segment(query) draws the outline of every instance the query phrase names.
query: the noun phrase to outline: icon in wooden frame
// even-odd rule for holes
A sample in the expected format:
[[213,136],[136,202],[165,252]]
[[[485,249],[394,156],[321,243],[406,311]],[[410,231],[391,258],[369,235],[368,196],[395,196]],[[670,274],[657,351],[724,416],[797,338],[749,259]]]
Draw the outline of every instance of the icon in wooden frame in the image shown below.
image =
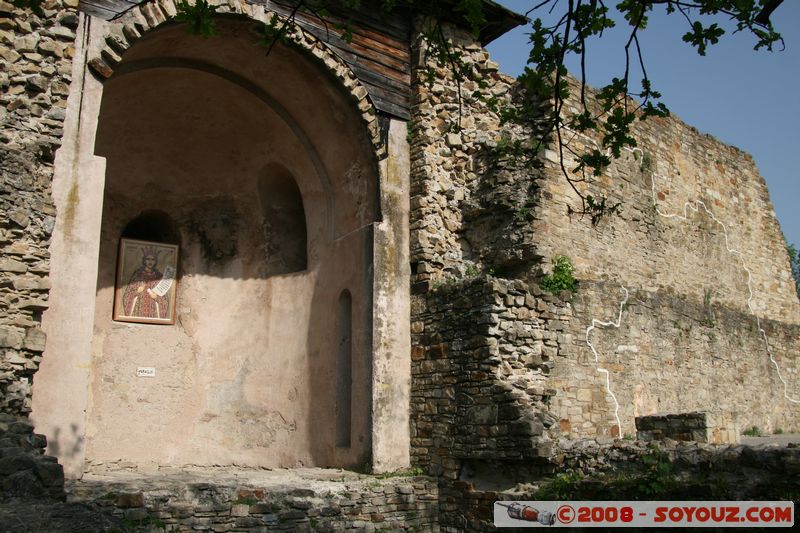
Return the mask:
[[177,269],[179,249],[178,245],[122,238],[119,249],[113,319],[117,321],[157,324],[175,324],[175,306],[177,290]]

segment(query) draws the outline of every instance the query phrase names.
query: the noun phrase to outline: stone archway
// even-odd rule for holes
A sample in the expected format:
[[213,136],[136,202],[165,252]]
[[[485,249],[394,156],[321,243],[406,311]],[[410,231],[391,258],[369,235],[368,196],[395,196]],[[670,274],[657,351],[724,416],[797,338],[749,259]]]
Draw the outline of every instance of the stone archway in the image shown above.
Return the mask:
[[[101,215],[96,198],[80,207],[99,214],[99,222],[72,216],[55,236],[67,248],[72,241],[97,236],[99,255],[96,292],[68,283],[54,289],[49,324],[64,316],[65,300],[93,302],[92,333],[51,335],[49,361],[38,378],[34,404],[36,425],[46,431],[72,417],[74,442],[55,441],[58,454],[73,476],[91,465],[121,461],[139,464],[242,464],[254,466],[354,466],[372,462],[379,469],[402,466],[406,461],[376,456],[376,425],[397,426],[394,420],[374,420],[376,341],[385,333],[374,329],[376,297],[385,300],[385,287],[404,286],[402,269],[385,270],[376,259],[374,241],[382,231],[379,179],[385,179],[386,165],[376,163],[386,152],[365,92],[346,67],[299,30],[293,37],[300,46],[276,48],[268,58],[256,48],[248,19],[220,20],[221,36],[214,42],[192,40],[179,25],[162,25],[147,3],[105,31],[102,50],[85,54],[96,74],[106,68],[94,152],[84,170],[103,191]],[[117,245],[123,227],[142,212],[155,209],[167,212],[178,222],[183,244],[175,327],[117,323],[110,319]],[[307,226],[307,268],[272,276],[264,266],[264,212],[259,204],[259,177],[265,169],[283,168],[301,195]],[[337,326],[335,318],[342,290],[352,295],[352,411],[350,447],[337,431]],[[57,391],[79,390],[83,384],[88,392],[79,394],[68,415],[45,413]],[[70,363],[70,355],[84,357],[82,379],[68,384],[53,374]],[[220,258],[208,251],[208,239],[234,244]],[[144,381],[134,374],[139,367],[156,368],[156,379]],[[54,275],[71,267],[54,250]],[[147,445],[154,437],[162,444],[156,451]],[[159,28],[147,32],[140,18]],[[78,139],[79,151],[85,151],[87,139]],[[128,36],[124,50],[119,36]]]

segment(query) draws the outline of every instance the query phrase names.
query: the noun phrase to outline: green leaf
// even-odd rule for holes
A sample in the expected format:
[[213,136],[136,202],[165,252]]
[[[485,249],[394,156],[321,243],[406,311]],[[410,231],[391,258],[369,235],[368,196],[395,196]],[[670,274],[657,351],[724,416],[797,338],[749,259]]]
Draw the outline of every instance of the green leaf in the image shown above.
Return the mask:
[[189,4],[186,0],[182,0],[176,4],[177,13],[174,19],[178,22],[185,23],[190,34],[208,38],[216,35],[216,30],[215,23],[213,18],[219,6],[210,6],[206,0],[199,0],[194,4]]

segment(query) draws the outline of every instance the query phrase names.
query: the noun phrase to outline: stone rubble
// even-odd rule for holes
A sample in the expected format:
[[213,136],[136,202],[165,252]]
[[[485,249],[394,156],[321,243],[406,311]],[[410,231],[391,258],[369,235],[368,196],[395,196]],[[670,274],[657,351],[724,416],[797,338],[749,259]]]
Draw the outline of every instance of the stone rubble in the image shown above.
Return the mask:
[[63,469],[55,457],[45,455],[44,451],[47,444],[46,436],[34,433],[32,424],[5,413],[0,413],[0,501],[23,497],[42,497],[46,499],[61,500],[65,499]]

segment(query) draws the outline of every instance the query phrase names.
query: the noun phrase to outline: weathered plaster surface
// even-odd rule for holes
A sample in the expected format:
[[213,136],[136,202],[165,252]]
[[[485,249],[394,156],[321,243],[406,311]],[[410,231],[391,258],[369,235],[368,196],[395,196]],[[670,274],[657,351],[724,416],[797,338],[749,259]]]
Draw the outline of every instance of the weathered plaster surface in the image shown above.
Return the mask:
[[373,362],[373,446],[375,459],[373,467],[376,471],[386,471],[407,467],[409,463],[409,446],[410,332],[410,313],[409,290],[410,273],[408,253],[409,174],[409,152],[406,122],[391,120],[388,133],[388,157],[381,163],[381,208],[383,219],[375,228],[375,292],[373,353],[380,354]]
[[58,214],[50,250],[52,257],[50,275],[50,307],[43,317],[43,328],[49,338],[42,365],[34,380],[35,389],[32,418],[38,431],[49,436],[48,451],[59,457],[68,475],[75,476],[81,473],[85,451],[85,415],[88,399],[88,388],[91,371],[91,353],[92,319],[95,301],[93,291],[87,289],[96,285],[97,267],[105,174],[105,159],[92,154],[102,94],[102,85],[84,70],[86,54],[102,33],[102,25],[93,25],[88,17],[81,14],[73,72],[74,86],[67,103],[65,129],[61,148],[56,154],[53,181],[53,196]]
[[[369,275],[368,232],[364,227],[374,209],[364,204],[370,178],[369,160],[344,138],[334,165],[330,145],[299,138],[276,110],[227,79],[206,72],[178,67],[139,70],[106,82],[97,150],[109,159],[95,322],[92,401],[88,416],[89,460],[95,463],[117,460],[166,464],[238,464],[252,466],[361,465],[369,455],[368,409],[369,359],[366,313],[371,298],[363,279]],[[177,325],[172,327],[112,323],[110,307],[118,240],[126,223],[147,208],[167,212],[179,228],[182,246]],[[278,276],[266,275],[262,213],[256,192],[262,169],[281,164],[296,179],[304,201],[309,257],[307,270]],[[348,450],[334,447],[335,321],[329,319],[344,288],[353,295],[354,398],[352,447]],[[160,54],[166,38],[171,56],[225,57],[233,43],[211,55],[182,34],[168,32],[131,50],[130,62]],[[225,258],[208,257],[200,234],[201,225],[223,242],[236,243]],[[315,71],[296,64],[293,81],[312,99],[316,95],[309,87]],[[319,122],[315,134],[330,135],[318,109],[309,118],[294,112],[298,124],[310,119]],[[358,128],[341,110],[333,119],[339,131]],[[135,377],[138,366],[156,366],[157,376],[151,380]],[[327,187],[337,191],[332,216],[328,217]],[[282,55],[289,61],[292,55],[281,51],[269,59],[277,69]],[[154,437],[162,443],[156,451],[141,444]],[[347,235],[331,242],[330,233]],[[317,97],[324,103],[332,94]],[[284,92],[269,87],[271,95]]]

